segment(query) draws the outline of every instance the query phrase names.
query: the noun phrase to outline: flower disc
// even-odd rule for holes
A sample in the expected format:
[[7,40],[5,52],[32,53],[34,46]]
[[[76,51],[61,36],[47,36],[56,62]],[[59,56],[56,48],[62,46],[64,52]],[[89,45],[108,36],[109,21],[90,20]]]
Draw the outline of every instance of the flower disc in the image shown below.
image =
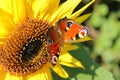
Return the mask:
[[1,60],[0,61],[4,67],[7,72],[8,70],[11,74],[16,75],[25,75],[31,72],[33,72],[39,69],[46,64],[46,63],[49,59],[50,55],[49,53],[47,44],[46,39],[46,33],[48,29],[50,26],[50,24],[45,21],[39,20],[36,19],[36,20],[27,19],[24,23],[19,25],[15,31],[11,34],[10,38],[7,39],[3,47],[0,51],[0,56]]

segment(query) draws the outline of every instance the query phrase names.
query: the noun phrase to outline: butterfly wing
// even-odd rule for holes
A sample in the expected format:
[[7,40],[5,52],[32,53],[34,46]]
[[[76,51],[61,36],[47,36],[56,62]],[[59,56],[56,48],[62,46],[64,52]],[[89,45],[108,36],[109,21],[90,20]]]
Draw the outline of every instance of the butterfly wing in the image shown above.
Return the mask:
[[63,38],[64,36],[64,41],[67,42],[79,39],[84,37],[87,36],[89,31],[87,27],[83,27],[83,26],[79,24],[74,22],[73,20],[69,19],[67,19],[66,17],[62,19],[57,22],[56,26],[57,30],[58,28],[62,34]]

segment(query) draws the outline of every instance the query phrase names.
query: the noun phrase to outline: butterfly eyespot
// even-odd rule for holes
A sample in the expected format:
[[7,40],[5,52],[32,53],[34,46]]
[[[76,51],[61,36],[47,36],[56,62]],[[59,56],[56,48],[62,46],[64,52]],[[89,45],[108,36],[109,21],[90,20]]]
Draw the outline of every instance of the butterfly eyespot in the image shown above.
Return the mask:
[[74,23],[72,20],[68,20],[66,26],[65,31],[66,29],[66,33]]
[[85,33],[82,29],[81,34],[83,36],[85,36]]
[[56,65],[58,61],[58,60],[57,56],[53,55],[52,54],[51,61],[52,65]]
[[68,21],[67,24],[68,29],[69,28],[73,25],[73,21]]
[[83,30],[84,30],[86,35],[90,34],[89,33],[89,31],[87,27],[83,28]]
[[80,32],[82,36],[87,36],[88,34],[88,29],[87,28],[83,28]]

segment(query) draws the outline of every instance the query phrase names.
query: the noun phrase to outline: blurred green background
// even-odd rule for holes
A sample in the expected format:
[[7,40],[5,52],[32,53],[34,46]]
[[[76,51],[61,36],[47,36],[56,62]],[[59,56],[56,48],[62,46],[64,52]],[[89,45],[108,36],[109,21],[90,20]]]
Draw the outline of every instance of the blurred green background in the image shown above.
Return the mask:
[[[88,27],[90,30],[90,35],[93,39],[93,41],[89,41],[81,43],[73,43],[73,45],[77,45],[80,47],[76,50],[70,51],[71,55],[73,56],[82,62],[86,69],[85,70],[81,69],[71,68],[73,69],[63,66],[67,71],[70,75],[70,78],[66,79],[61,78],[58,76],[53,72],[54,78],[54,80],[120,80],[120,0],[95,0],[97,1],[82,14],[85,14],[91,12],[92,12],[92,14],[89,19],[88,19],[83,23],[81,24],[88,26]],[[83,0],[81,4],[80,2],[80,7],[89,2],[91,0]],[[61,3],[65,1],[63,0],[62,0]],[[77,11],[77,8],[76,9]]]
[[89,18],[88,25],[91,25],[89,26],[93,28],[90,30],[94,32],[91,33],[91,35],[94,39],[94,42],[87,42],[90,43],[88,44],[93,46],[91,51],[90,47],[88,47],[89,50],[93,59],[99,64],[104,67],[112,73],[115,80],[120,80],[120,0],[96,0],[96,1],[93,7],[93,13],[91,17]]

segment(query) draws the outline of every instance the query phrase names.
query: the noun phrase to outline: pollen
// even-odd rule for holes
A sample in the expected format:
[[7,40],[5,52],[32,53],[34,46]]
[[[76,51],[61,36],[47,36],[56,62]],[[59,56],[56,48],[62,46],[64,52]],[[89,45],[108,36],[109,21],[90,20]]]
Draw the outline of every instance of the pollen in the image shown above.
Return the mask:
[[49,53],[47,44],[46,39],[46,34],[49,27],[51,27],[51,25],[46,21],[35,19],[31,19],[27,18],[22,24],[18,25],[16,29],[10,36],[10,38],[5,41],[4,45],[0,51],[0,62],[2,65],[5,71],[8,72],[13,75],[25,75],[36,71],[44,66],[50,59],[50,55]]

